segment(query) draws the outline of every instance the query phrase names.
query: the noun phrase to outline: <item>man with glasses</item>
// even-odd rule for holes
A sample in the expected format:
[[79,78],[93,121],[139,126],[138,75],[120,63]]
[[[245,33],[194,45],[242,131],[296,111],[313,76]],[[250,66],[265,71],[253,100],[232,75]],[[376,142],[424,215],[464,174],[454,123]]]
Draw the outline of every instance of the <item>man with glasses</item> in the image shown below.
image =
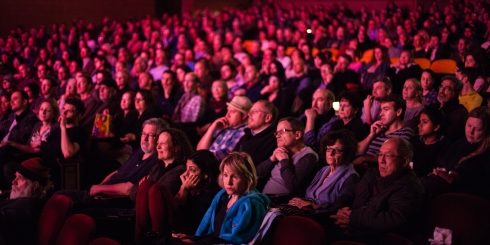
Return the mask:
[[409,140],[413,137],[414,133],[413,129],[407,126],[405,126],[403,121],[406,107],[404,100],[398,95],[391,94],[384,98],[380,102],[381,110],[380,115],[380,119],[372,124],[369,135],[364,139],[358,143],[358,152],[361,156],[354,161],[354,164],[371,163],[376,161],[376,157],[382,144],[389,138],[398,137]]
[[94,185],[90,188],[89,195],[93,197],[96,196],[111,196],[113,197],[128,196],[133,192],[142,178],[148,174],[151,169],[158,161],[157,154],[155,154],[156,147],[156,143],[159,133],[168,126],[162,119],[156,118],[147,119],[143,124],[143,129],[141,134],[140,145],[141,149],[133,153],[127,161],[117,170],[105,177],[103,181],[100,184]]
[[274,104],[265,100],[259,100],[253,104],[248,114],[247,128],[245,130],[245,134],[238,144],[235,150],[246,152],[251,156],[254,163],[256,165],[269,158],[276,147],[276,143],[274,139],[274,124],[277,119],[278,111]]
[[277,130],[274,134],[276,138],[277,146],[269,158],[261,163],[257,167],[257,172],[259,179],[259,190],[263,187],[263,193],[282,199],[283,197],[287,199],[292,195],[304,196],[306,188],[310,182],[317,167],[318,159],[317,153],[309,147],[304,145],[303,141],[304,129],[300,121],[291,117],[287,117],[280,120],[277,126]]
[[338,210],[336,214],[331,216],[335,224],[344,230],[348,230],[349,238],[359,239],[368,243],[378,243],[383,234],[392,233],[402,233],[402,235],[409,236],[415,231],[417,218],[423,203],[424,195],[424,188],[409,165],[412,160],[413,151],[409,141],[396,137],[387,140],[383,143],[377,156],[378,164],[378,168],[367,172],[361,180],[355,193],[354,201],[352,207],[345,207]]

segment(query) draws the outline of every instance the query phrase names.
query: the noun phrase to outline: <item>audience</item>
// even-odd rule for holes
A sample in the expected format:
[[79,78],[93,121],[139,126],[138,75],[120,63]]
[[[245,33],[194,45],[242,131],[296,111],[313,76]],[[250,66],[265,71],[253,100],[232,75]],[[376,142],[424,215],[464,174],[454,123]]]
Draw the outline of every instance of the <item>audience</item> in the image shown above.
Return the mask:
[[[412,209],[403,207],[398,218],[366,223],[364,205],[375,207],[386,189],[397,188],[397,178],[408,178],[414,197],[400,202],[418,209],[419,188],[407,166],[422,180],[430,198],[446,191],[457,191],[488,198],[487,143],[489,75],[487,69],[490,56],[488,51],[489,5],[483,1],[457,2],[421,5],[406,9],[390,2],[384,10],[351,9],[345,4],[329,9],[322,6],[313,8],[281,6],[271,1],[258,1],[243,9],[224,8],[214,12],[206,10],[178,15],[150,16],[121,21],[105,18],[99,23],[76,20],[69,24],[13,29],[0,39],[0,141],[1,188],[8,188],[17,171],[23,161],[35,156],[42,156],[42,163],[49,171],[55,190],[60,190],[75,200],[74,210],[82,210],[96,217],[119,217],[119,212],[128,215],[136,204],[128,200],[139,192],[137,238],[140,243],[153,242],[244,243],[252,239],[266,210],[267,199],[250,188],[237,191],[227,187],[218,195],[198,232],[199,238],[184,235],[193,233],[217,189],[212,167],[201,162],[212,162],[215,171],[218,166],[211,153],[219,160],[241,155],[240,162],[253,167],[220,169],[235,181],[237,172],[249,176],[256,164],[260,179],[258,187],[269,195],[297,195],[284,210],[296,210],[335,230],[327,218],[309,214],[326,210],[332,212],[351,203],[336,195],[327,196],[342,203],[325,201],[322,190],[343,167],[353,163],[363,182],[355,198],[350,218],[348,209],[340,209],[337,222],[348,229],[351,238],[369,242],[380,233],[411,230]],[[243,205],[240,200],[248,200],[261,210],[248,228],[230,229],[238,216],[228,217],[224,203],[231,197],[230,211]],[[353,150],[360,155],[337,151],[348,146],[342,139],[322,141],[326,135],[335,135],[340,128],[353,132],[359,143]],[[444,74],[434,65],[431,70],[418,67],[441,59],[451,59],[457,64],[455,72]],[[67,183],[73,180],[67,166],[75,166],[83,189],[92,185],[91,192],[70,193]],[[413,164],[406,164],[408,156],[404,139],[414,144]],[[330,165],[318,172],[315,168],[318,155]],[[364,173],[365,162],[378,166],[378,171]],[[168,129],[160,135],[167,123],[183,130]],[[391,163],[397,166],[394,174],[386,173]],[[285,190],[270,192],[275,182]],[[0,243],[10,242],[10,237],[1,234]],[[269,219],[265,219],[260,235],[267,230]],[[316,184],[304,193],[314,175]],[[247,161],[242,152],[248,153],[254,161]],[[336,193],[343,197],[344,190],[336,189]],[[190,155],[193,148],[198,150],[198,155]],[[358,175],[349,170],[349,179]],[[289,118],[276,124],[277,118]],[[191,174],[197,169],[205,174]]]

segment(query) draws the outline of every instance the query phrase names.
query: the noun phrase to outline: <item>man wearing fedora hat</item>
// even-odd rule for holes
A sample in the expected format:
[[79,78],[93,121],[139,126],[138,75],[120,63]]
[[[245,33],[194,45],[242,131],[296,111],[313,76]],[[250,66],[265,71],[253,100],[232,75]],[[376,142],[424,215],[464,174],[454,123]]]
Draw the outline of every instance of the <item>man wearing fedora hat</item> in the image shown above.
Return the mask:
[[0,244],[35,244],[34,237],[37,221],[44,199],[53,186],[50,180],[49,169],[45,166],[40,158],[32,158],[22,162],[15,173],[15,178],[12,182],[12,188],[8,198],[0,201]]
[[233,151],[240,140],[245,133],[244,129],[246,125],[248,113],[252,105],[251,101],[245,96],[235,96],[231,102],[227,103],[227,112],[225,116],[217,119],[213,122],[206,132],[202,137],[197,146],[197,150],[210,150],[220,160],[224,158],[229,153]]

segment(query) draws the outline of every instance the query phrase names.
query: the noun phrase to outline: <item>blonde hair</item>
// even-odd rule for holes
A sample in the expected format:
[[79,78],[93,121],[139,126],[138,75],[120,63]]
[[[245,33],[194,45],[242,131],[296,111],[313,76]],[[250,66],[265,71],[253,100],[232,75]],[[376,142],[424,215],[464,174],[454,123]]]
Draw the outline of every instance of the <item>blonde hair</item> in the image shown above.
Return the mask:
[[257,176],[255,166],[250,155],[244,152],[232,152],[222,160],[219,168],[220,172],[218,179],[218,183],[220,187],[224,187],[222,177],[225,165],[226,166],[230,167],[236,174],[240,176],[245,183],[247,187],[245,193],[249,192],[255,188],[257,184]]

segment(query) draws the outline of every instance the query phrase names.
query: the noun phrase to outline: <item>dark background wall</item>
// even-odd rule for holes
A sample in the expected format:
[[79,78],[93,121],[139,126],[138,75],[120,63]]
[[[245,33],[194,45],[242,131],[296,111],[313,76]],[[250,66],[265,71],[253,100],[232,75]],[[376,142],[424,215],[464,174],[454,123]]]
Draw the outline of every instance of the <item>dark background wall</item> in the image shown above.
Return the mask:
[[[182,11],[190,11],[205,8],[218,9],[227,5],[240,8],[244,8],[255,0],[0,0],[0,34],[5,34],[17,25],[30,26],[36,26],[55,23],[68,23],[77,18],[83,18],[89,21],[99,21],[102,17],[109,16],[114,19],[122,20],[134,17],[139,17],[147,15],[159,15],[165,12],[174,13],[178,13]],[[380,9],[385,7],[388,0],[348,0],[347,3],[353,10],[365,6],[369,9]],[[277,0],[281,5],[290,6],[324,4],[328,6],[334,3],[341,3],[346,1],[337,0]],[[414,7],[417,0],[396,0],[395,2],[400,6]]]
[[[20,24],[26,26],[36,26],[45,24],[60,23],[68,23],[77,18],[83,18],[92,21],[99,21],[104,16],[109,16],[115,19],[127,19],[133,17],[139,17],[149,14],[153,15],[155,10],[155,0],[0,0],[0,33],[4,34],[9,30]],[[168,2],[173,0],[164,0]]]

